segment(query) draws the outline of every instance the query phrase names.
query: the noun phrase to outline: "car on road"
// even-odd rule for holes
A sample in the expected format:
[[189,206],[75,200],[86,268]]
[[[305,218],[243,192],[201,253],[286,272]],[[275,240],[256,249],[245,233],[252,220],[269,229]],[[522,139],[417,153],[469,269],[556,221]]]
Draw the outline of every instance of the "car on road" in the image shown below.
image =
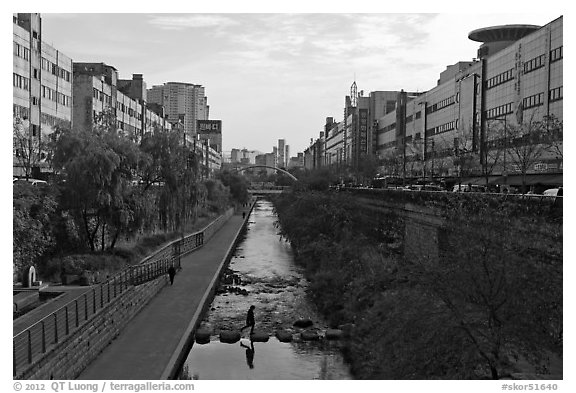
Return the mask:
[[563,188],[561,187],[557,187],[559,188],[553,188],[545,190],[543,193],[544,196],[551,196],[558,197],[563,196]]
[[29,178],[30,179],[13,179],[13,185],[20,184],[29,184],[33,186],[43,186],[48,184],[46,181],[37,179],[33,179]]
[[457,184],[453,186],[453,192],[486,192],[486,188],[485,186],[477,185]]

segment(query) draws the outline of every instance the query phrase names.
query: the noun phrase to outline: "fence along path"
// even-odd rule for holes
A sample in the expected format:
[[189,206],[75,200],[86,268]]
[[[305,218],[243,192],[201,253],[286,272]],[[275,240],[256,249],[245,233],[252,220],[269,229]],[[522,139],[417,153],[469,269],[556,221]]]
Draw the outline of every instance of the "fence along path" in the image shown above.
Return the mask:
[[180,269],[180,257],[202,246],[227,220],[233,213],[235,209],[230,209],[202,230],[189,235],[181,239],[172,241],[150,256],[144,259],[140,264],[128,267],[113,277],[87,291],[13,337],[13,377],[29,367],[34,363],[42,358],[57,344],[88,324],[94,315],[132,287],[149,281],[166,274],[168,269],[172,264]]

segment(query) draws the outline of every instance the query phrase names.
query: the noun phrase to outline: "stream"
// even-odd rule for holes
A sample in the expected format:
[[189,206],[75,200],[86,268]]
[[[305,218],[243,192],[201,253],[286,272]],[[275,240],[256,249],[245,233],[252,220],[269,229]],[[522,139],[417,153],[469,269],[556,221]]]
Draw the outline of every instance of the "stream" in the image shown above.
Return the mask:
[[[277,218],[270,201],[259,199],[250,215],[247,229],[239,243],[221,281],[212,303],[199,328],[210,332],[210,341],[204,344],[195,342],[188,354],[180,374],[180,379],[221,380],[272,380],[353,379],[340,351],[341,341],[326,339],[323,334],[329,327],[305,296],[307,282],[300,267],[296,266],[290,244],[281,238],[275,225]],[[219,331],[226,330],[238,331],[245,325],[247,312],[251,305],[255,306],[255,332],[269,334],[269,339],[264,342],[250,342],[250,329],[245,329],[239,341],[232,343],[220,342]],[[310,319],[314,324],[307,329],[318,332],[320,339],[308,341],[302,339],[299,333],[305,330],[294,326],[294,322],[300,319]],[[292,334],[292,342],[282,342],[274,335],[279,329]]]

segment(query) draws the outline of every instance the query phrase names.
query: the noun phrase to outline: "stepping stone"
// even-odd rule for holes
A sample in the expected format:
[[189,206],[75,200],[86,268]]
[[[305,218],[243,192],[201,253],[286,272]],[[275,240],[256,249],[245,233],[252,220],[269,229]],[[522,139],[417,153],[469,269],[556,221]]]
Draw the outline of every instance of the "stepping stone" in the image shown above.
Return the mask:
[[292,333],[286,330],[278,330],[280,331],[276,331],[276,336],[280,342],[291,342],[293,338]]
[[303,340],[308,341],[318,340],[319,338],[319,337],[318,333],[314,330],[306,330],[300,333]]
[[343,336],[343,331],[339,329],[327,329],[325,333],[326,340],[327,339],[331,340],[336,339],[341,339]]
[[293,325],[296,327],[302,328],[306,328],[311,326],[313,325],[313,321],[309,319],[300,319],[296,321],[295,321]]
[[266,342],[269,340],[269,336],[267,333],[258,331],[255,331],[254,333],[250,335],[250,339],[255,342]]
[[220,341],[224,343],[235,343],[239,341],[241,337],[241,336],[240,332],[236,331],[230,331],[224,330],[220,332]]
[[199,344],[205,344],[210,342],[210,331],[203,329],[198,329],[195,334],[195,341]]

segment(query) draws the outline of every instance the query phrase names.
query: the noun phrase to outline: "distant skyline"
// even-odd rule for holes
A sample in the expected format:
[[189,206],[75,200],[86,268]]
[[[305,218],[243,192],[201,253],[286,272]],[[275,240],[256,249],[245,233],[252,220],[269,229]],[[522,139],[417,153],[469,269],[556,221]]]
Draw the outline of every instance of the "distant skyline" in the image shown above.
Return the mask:
[[350,87],[354,80],[366,96],[371,91],[386,90],[427,91],[435,86],[440,73],[449,65],[474,58],[480,43],[467,39],[468,32],[478,28],[506,24],[525,24],[544,25],[562,15],[551,10],[538,13],[478,14],[389,14],[381,13],[349,14],[329,13],[287,14],[189,13],[169,14],[93,13],[71,14],[43,13],[43,40],[77,61],[102,62],[114,66],[122,79],[130,79],[135,72],[143,75],[148,87],[171,81],[186,82],[203,85],[210,105],[210,119],[222,119],[224,152],[236,148],[270,152],[280,138],[291,146],[291,155],[302,152],[323,128],[326,116],[342,121],[345,96],[350,94]]

